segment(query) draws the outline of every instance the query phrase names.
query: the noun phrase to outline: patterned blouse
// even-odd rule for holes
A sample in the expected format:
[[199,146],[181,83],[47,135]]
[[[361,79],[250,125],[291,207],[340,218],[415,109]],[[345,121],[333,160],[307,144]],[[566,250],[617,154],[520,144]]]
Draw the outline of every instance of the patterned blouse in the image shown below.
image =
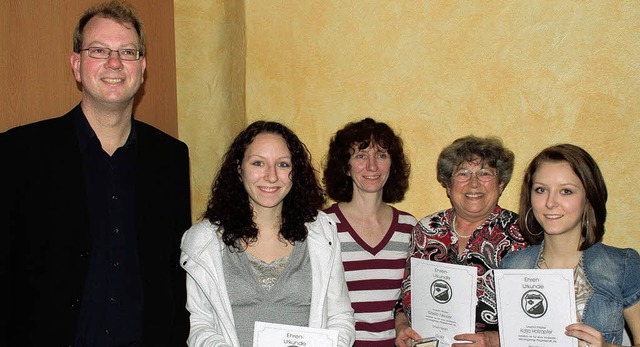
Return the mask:
[[497,205],[487,220],[474,231],[462,253],[459,252],[457,235],[452,231],[451,224],[454,212],[452,208],[435,213],[420,220],[413,230],[410,248],[410,257],[407,258],[405,276],[403,281],[400,299],[405,312],[410,321],[411,287],[411,278],[410,259],[413,257],[435,261],[468,266],[475,266],[478,270],[477,292],[478,302],[476,312],[476,332],[498,330],[496,300],[492,269],[498,268],[501,261],[508,253],[524,248],[527,244],[520,232],[517,222],[518,215]]

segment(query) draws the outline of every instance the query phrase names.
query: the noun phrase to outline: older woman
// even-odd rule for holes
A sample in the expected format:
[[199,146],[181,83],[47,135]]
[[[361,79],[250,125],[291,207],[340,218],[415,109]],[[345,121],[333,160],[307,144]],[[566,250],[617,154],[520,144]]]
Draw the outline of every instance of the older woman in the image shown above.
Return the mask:
[[187,308],[190,313],[191,326],[188,341],[189,346],[215,346],[236,347],[253,345],[254,325],[256,321],[331,329],[339,332],[339,347],[351,346],[355,336],[353,314],[346,287],[335,225],[324,213],[317,210],[324,204],[324,197],[311,163],[309,151],[293,132],[280,123],[259,121],[252,124],[238,135],[227,152],[213,186],[204,220],[190,228],[183,236],[181,264],[187,272]]
[[387,124],[367,118],[357,122],[350,123],[338,131],[331,140],[323,178],[328,196],[337,202],[325,211],[337,224],[339,238],[342,246],[342,256],[350,298],[355,312],[356,328],[356,342],[354,347],[393,347],[395,339],[394,320],[394,307],[399,295],[412,228],[418,221],[412,216],[387,204],[402,201],[407,190],[410,168],[404,153],[402,141]]
[[[514,155],[511,151],[504,147],[501,140],[494,137],[482,138],[467,136],[456,140],[440,152],[437,164],[437,179],[445,189],[453,207],[428,216],[419,221],[413,230],[410,256],[429,260],[477,267],[478,273],[476,323],[476,331],[455,336],[455,340],[467,342],[464,346],[499,346],[499,339],[497,331],[496,301],[494,287],[492,281],[492,269],[497,268],[502,258],[510,252],[526,247],[526,243],[519,231],[516,213],[499,207],[498,200],[510,180],[513,169]],[[410,339],[417,340],[421,338],[410,326],[411,296],[410,257],[408,260],[402,288],[401,300],[405,313],[396,315],[397,345],[401,347],[410,346]],[[452,346],[463,346],[462,343],[453,343]]]
[[578,323],[566,326],[566,335],[576,337],[580,347],[606,347],[619,346],[622,342],[625,320],[630,329],[636,346],[640,345],[640,257],[637,251],[629,248],[623,249],[604,245],[602,241],[605,230],[607,191],[603,177],[594,159],[582,148],[569,144],[561,144],[547,148],[537,155],[528,166],[521,188],[520,211],[525,217],[519,221],[523,234],[534,246],[505,257],[502,268],[574,269],[576,304]]

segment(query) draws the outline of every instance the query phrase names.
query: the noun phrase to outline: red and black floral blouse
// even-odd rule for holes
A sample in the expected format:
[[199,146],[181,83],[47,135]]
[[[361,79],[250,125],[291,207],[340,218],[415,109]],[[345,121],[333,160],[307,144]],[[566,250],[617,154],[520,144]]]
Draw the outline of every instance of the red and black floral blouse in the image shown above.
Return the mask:
[[475,266],[478,270],[477,294],[478,300],[476,315],[476,332],[498,330],[495,288],[493,280],[493,269],[498,268],[501,261],[508,253],[524,248],[527,244],[520,232],[517,221],[518,215],[497,205],[487,220],[475,230],[463,252],[459,254],[458,245],[458,238],[451,228],[451,222],[454,211],[453,207],[428,216],[419,221],[412,232],[409,256],[407,261],[400,299],[404,310],[410,320],[411,288],[411,276],[410,261],[411,257],[467,266]]

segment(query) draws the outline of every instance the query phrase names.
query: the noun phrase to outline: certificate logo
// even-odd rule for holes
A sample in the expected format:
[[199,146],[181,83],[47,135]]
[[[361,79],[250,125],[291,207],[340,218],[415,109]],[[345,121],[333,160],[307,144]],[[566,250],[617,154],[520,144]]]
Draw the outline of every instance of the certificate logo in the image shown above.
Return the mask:
[[521,301],[521,305],[524,312],[530,317],[535,318],[539,318],[545,315],[546,311],[547,313],[548,302],[545,296],[540,292],[536,290],[529,290],[523,294]]
[[434,281],[431,285],[430,292],[432,297],[437,303],[444,304],[448,302],[451,298],[451,286],[445,281],[439,279]]

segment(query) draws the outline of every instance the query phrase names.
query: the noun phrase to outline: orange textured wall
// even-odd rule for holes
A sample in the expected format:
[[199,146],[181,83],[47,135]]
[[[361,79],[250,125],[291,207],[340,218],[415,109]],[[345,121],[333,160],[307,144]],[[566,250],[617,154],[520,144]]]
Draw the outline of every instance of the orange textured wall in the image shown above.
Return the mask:
[[[435,180],[435,163],[439,151],[456,138],[467,134],[500,136],[517,155],[514,177],[500,201],[505,208],[517,209],[517,197],[523,169],[536,152],[554,143],[569,142],[582,146],[594,156],[603,170],[610,193],[606,243],[640,249],[634,220],[640,209],[640,156],[638,149],[640,134],[640,2],[632,1],[320,1],[302,0],[296,1],[253,0],[244,2],[242,11],[232,12],[244,27],[244,69],[233,74],[244,81],[242,88],[231,90],[243,93],[242,107],[229,106],[233,113],[197,111],[194,105],[220,99],[228,90],[223,86],[210,84],[210,95],[194,98],[189,105],[179,101],[181,139],[185,121],[197,127],[231,130],[228,124],[243,119],[244,124],[261,118],[285,122],[306,142],[320,168],[331,135],[347,122],[369,116],[390,123],[404,138],[413,167],[410,191],[405,201],[397,205],[419,218],[449,206],[444,190]],[[208,35],[210,48],[184,44],[183,55],[207,53],[182,69],[178,53],[179,94],[200,94],[203,86],[180,77],[184,70],[199,70],[199,77],[217,82],[220,71],[212,74],[209,61],[220,68],[229,48],[239,43],[221,35]],[[192,151],[207,147],[223,150],[229,143],[211,136],[192,139]],[[198,159],[192,165],[208,168],[195,178],[209,184],[216,167],[209,159]],[[206,35],[220,25],[194,20],[195,29]],[[194,201],[195,210],[204,203]],[[222,7],[232,2],[219,1]],[[176,6],[176,18],[182,15]]]
[[210,0],[174,0],[176,39],[176,52],[177,68],[179,137],[189,145],[191,166],[192,214],[194,221],[198,221],[205,209],[210,187],[222,157],[228,145],[239,131],[245,127],[244,94],[244,6],[242,1]]

